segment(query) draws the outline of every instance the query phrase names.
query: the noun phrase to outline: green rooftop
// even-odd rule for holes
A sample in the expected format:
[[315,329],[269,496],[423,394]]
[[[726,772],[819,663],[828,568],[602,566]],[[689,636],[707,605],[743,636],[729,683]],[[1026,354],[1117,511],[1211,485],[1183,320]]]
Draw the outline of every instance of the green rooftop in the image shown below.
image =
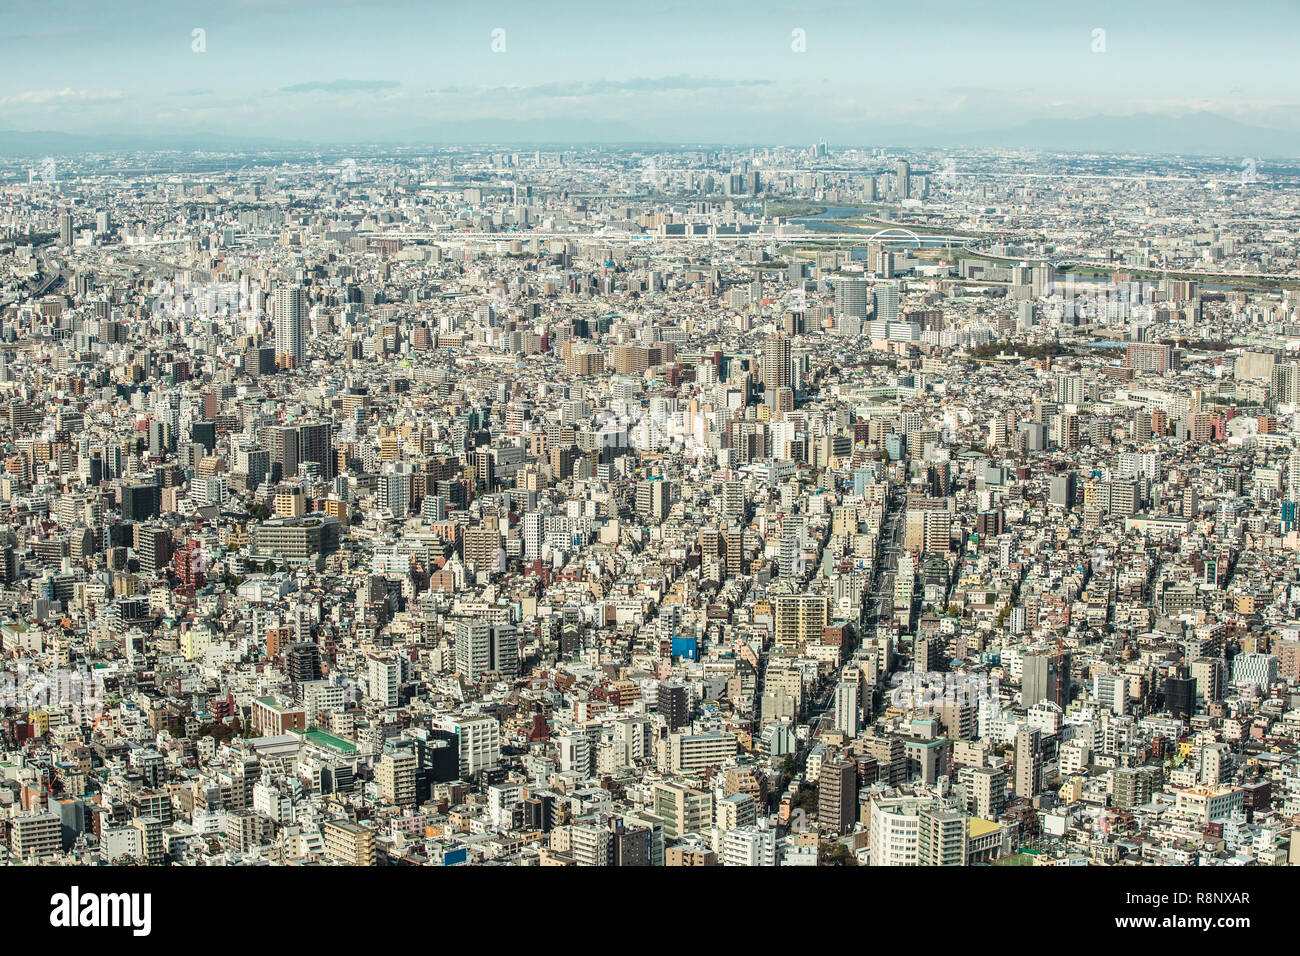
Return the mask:
[[356,746],[345,739],[335,736],[317,728],[312,728],[302,733],[306,740],[318,746],[346,753],[356,752]]

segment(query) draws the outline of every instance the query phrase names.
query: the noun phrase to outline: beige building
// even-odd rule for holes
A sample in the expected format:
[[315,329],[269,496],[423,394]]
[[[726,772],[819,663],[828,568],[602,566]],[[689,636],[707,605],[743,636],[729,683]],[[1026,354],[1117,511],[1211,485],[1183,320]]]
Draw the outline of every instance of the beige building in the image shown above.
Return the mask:
[[667,743],[667,765],[672,772],[682,774],[696,773],[711,767],[718,767],[738,752],[739,744],[735,735],[719,731],[697,734],[676,733],[669,736]]
[[375,866],[376,858],[374,833],[353,823],[345,821],[327,821],[321,827],[326,859],[346,865],[359,866]]
[[409,806],[415,803],[416,756],[409,752],[390,752],[382,755],[376,767],[375,776],[380,798],[387,803],[398,806]]
[[799,647],[811,641],[820,641],[825,627],[829,622],[829,598],[824,595],[781,595],[775,599],[775,641],[780,646]]
[[60,853],[62,849],[62,826],[59,816],[47,812],[14,818],[10,823],[10,846],[15,856],[23,860],[30,860]]
[[655,816],[663,821],[664,838],[672,840],[681,839],[686,833],[700,833],[712,824],[713,812],[712,794],[677,784],[657,783],[654,789],[653,803]]

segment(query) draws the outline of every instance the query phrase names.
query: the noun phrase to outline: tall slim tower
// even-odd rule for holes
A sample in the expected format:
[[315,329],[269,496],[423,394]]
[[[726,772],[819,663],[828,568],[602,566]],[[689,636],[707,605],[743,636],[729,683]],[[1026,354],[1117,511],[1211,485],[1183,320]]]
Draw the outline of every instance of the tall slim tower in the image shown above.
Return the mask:
[[899,317],[899,285],[895,282],[884,282],[876,285],[874,291],[876,320],[890,322],[897,321]]
[[1037,729],[1026,727],[1017,732],[1014,743],[1015,769],[1015,792],[1018,797],[1031,799],[1041,791],[1042,772],[1041,732]]
[[857,764],[851,759],[831,758],[822,762],[818,782],[818,821],[822,828],[838,834],[848,833],[857,821],[858,811]]
[[294,369],[303,367],[305,355],[306,299],[303,287],[295,285],[277,288],[274,295],[274,324],[276,360],[282,367]]
[[763,367],[765,389],[789,388],[792,384],[792,363],[791,340],[783,334],[777,334],[768,338],[765,344]]

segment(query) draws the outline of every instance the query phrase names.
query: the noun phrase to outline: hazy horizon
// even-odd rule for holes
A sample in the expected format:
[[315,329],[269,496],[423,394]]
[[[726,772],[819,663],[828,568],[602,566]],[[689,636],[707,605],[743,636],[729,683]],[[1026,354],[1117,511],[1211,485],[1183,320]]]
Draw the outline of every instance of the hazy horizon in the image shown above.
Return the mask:
[[1300,156],[1300,74],[1289,49],[1300,22],[1298,6],[1277,1],[1248,17],[1208,3],[1090,4],[1088,9],[1045,10],[1033,3],[940,0],[923,8],[876,4],[664,3],[634,8],[583,2],[556,9],[514,2],[463,6],[402,0],[238,0],[217,9],[197,0],[147,1],[102,6],[80,0],[54,0],[39,7],[0,3],[7,31],[0,41],[6,79],[0,90],[0,131],[182,143],[219,139],[297,143],[578,142],[803,143],[1060,147],[1122,149],[1236,155]]

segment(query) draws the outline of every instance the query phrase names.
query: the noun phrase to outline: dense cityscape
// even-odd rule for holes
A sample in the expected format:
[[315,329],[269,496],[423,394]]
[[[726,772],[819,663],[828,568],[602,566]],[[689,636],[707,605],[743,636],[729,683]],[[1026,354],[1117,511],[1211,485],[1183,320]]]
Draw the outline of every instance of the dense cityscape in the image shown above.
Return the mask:
[[785,148],[431,148],[312,153],[112,153],[0,162],[0,657],[0,863],[644,866],[1275,865],[1300,862],[1300,523],[1300,169],[1247,160],[1003,150],[845,149],[821,143]]

